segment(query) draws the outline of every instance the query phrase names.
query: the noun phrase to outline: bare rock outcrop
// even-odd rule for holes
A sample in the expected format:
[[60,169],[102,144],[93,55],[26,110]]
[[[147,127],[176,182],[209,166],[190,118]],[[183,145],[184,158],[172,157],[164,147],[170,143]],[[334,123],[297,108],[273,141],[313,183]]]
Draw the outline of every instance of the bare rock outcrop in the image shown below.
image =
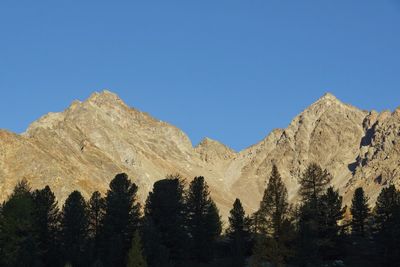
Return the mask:
[[140,200],[144,201],[154,182],[170,174],[178,173],[189,180],[196,176],[205,176],[215,199],[225,218],[235,197],[240,197],[249,213],[257,208],[273,164],[277,165],[288,188],[290,200],[296,201],[298,188],[297,179],[309,163],[317,162],[330,171],[334,178],[332,182],[345,195],[345,201],[349,202],[355,187],[364,185],[373,202],[382,187],[390,183],[399,185],[400,141],[400,108],[393,112],[367,112],[343,103],[331,94],[327,94],[296,116],[286,129],[276,129],[260,142],[240,152],[236,152],[217,141],[206,138],[194,148],[187,135],[175,127],[128,106],[114,93],[105,91],[92,94],[85,102],[75,101],[63,112],[49,113],[30,125],[26,132],[20,135],[0,129],[0,192],[3,199],[10,194],[16,182],[25,177],[35,189],[49,184],[62,203],[73,189],[79,189],[87,198],[95,189],[105,192],[111,179],[119,172],[125,172],[138,184]]

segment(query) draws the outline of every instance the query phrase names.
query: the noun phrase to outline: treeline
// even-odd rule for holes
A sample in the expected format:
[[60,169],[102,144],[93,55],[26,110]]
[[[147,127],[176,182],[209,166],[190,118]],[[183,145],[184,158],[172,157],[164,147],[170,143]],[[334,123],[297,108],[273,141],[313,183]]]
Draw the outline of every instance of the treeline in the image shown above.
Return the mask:
[[48,186],[39,190],[32,190],[26,181],[20,181],[8,199],[0,206],[0,266],[115,266],[144,267],[229,266],[233,267],[292,266],[400,266],[400,192],[392,185],[383,188],[372,211],[368,204],[368,199],[362,188],[356,188],[350,208],[343,207],[341,195],[330,184],[332,176],[316,164],[310,164],[299,179],[299,202],[294,206],[289,204],[287,190],[275,165],[272,170],[258,211],[250,215],[246,215],[240,200],[236,199],[230,212],[228,224],[223,227],[219,213],[203,177],[196,177],[186,186],[185,181],[178,176],[171,176],[156,182],[143,207],[137,201],[137,186],[124,174],[119,174],[111,181],[109,189],[104,196],[95,191],[87,202],[79,191],[71,192],[60,210],[53,192]]

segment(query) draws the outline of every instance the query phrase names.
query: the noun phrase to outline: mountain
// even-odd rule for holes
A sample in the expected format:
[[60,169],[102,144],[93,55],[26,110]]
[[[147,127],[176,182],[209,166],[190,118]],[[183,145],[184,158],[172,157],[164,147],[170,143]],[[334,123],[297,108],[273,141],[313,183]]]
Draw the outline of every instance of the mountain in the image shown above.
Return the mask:
[[343,103],[330,93],[325,95],[293,119],[286,129],[276,129],[260,142],[240,152],[236,152],[217,141],[207,138],[194,147],[185,133],[169,124],[128,106],[114,93],[105,91],[92,94],[85,102],[75,101],[65,111],[58,113],[49,113],[30,125],[26,132],[20,135],[0,129],[0,192],[2,200],[8,196],[19,179],[26,178],[34,189],[50,185],[61,203],[65,200],[69,193],[75,189],[80,190],[87,199],[94,190],[105,192],[111,179],[118,173],[126,172],[139,187],[139,199],[144,201],[154,182],[170,174],[178,174],[189,180],[196,176],[205,176],[213,196],[225,218],[236,196],[243,201],[247,210],[251,212],[257,209],[273,163],[277,165],[288,188],[290,200],[296,201],[298,187],[297,179],[309,163],[316,162],[327,168],[334,178],[332,182],[344,195],[344,201],[348,203],[356,186],[364,186],[373,203],[382,187],[390,183],[399,184],[400,138],[400,108],[393,112],[386,111],[381,113],[363,111]]

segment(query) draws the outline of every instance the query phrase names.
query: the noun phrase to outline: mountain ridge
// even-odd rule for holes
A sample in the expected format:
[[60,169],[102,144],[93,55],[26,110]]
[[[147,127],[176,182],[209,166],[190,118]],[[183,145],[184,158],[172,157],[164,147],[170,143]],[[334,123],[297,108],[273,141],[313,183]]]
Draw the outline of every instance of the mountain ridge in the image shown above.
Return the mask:
[[117,172],[126,172],[140,188],[139,199],[144,201],[154,182],[170,174],[178,173],[189,180],[196,176],[206,176],[212,194],[225,218],[235,198],[240,197],[249,213],[256,210],[273,164],[277,165],[287,187],[291,201],[297,201],[297,179],[309,163],[318,162],[335,176],[332,182],[344,195],[344,201],[348,203],[353,190],[360,185],[365,186],[373,202],[380,188],[390,182],[398,184],[400,144],[400,109],[390,112],[365,111],[344,103],[329,92],[298,114],[285,129],[275,129],[256,144],[237,152],[220,142],[206,137],[195,147],[186,133],[171,124],[157,119],[146,113],[130,107],[114,93],[106,90],[100,93],[95,92],[85,101],[75,101],[62,112],[48,113],[34,122],[20,135],[0,129],[0,192],[4,198],[10,193],[16,181],[25,177],[34,188],[50,185],[62,203],[71,190],[80,189],[86,198],[95,190],[105,191],[109,182]]

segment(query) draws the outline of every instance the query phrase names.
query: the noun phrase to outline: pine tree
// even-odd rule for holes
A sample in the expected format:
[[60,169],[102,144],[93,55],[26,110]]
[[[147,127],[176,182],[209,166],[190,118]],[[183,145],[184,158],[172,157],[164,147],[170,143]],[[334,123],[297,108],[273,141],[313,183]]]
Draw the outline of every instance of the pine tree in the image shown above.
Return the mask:
[[264,192],[263,198],[261,202],[259,211],[261,222],[261,230],[266,234],[277,239],[281,233],[281,228],[283,221],[287,218],[289,210],[288,197],[287,189],[282,180],[277,167],[273,164],[272,172],[267,186]]
[[317,215],[315,210],[315,206],[308,202],[306,202],[301,204],[299,208],[297,228],[297,240],[296,259],[298,266],[318,266],[320,263],[318,232],[318,228]]
[[370,209],[368,205],[368,198],[365,193],[362,187],[358,187],[354,192],[352,199],[352,204],[350,209],[351,215],[351,221],[347,224],[351,226],[351,235],[347,237],[348,241],[346,246],[346,250],[347,258],[351,266],[351,261],[361,266],[376,266],[374,262],[374,255],[375,248],[373,242],[371,242],[371,218]]
[[103,223],[105,211],[106,204],[105,203],[105,199],[101,197],[100,191],[94,191],[88,203],[88,226],[89,236],[91,244],[92,262],[99,261],[100,253],[100,240],[101,236],[100,235],[103,228]]
[[143,234],[144,248],[148,265],[152,267],[177,266],[186,266],[185,261],[187,257],[188,237],[185,227],[185,218],[184,193],[183,184],[179,176],[169,176],[168,178],[155,182],[153,188],[152,192],[150,192],[146,202]]
[[374,211],[375,230],[376,228],[375,238],[378,243],[378,251],[381,262],[384,266],[397,266],[400,261],[400,248],[399,244],[400,236],[400,193],[393,184],[388,187],[383,189],[377,199]]
[[126,174],[122,173],[117,175],[110,183],[110,188],[107,192],[105,200],[106,204],[104,219],[104,229],[103,236],[104,256],[103,261],[106,265],[115,266],[117,267],[126,265],[126,256],[130,246],[132,237],[138,226],[140,215],[140,205],[137,203],[136,196],[138,188],[135,184],[131,182]]
[[86,266],[87,255],[85,255],[88,235],[88,223],[87,208],[85,200],[79,191],[73,191],[66,200],[62,210],[61,229],[61,246],[65,262],[70,263],[74,266]]
[[58,208],[58,204],[54,194],[51,190],[49,186],[47,186],[40,190],[35,190],[33,193],[34,208],[35,230],[38,235],[38,244],[40,251],[40,261],[46,266],[54,266],[58,264],[59,260],[58,242],[57,238],[59,234],[60,217],[60,213]]
[[299,193],[302,198],[302,202],[299,209],[297,230],[298,228],[297,249],[296,258],[300,266],[313,265],[318,265],[322,259],[322,255],[320,255],[320,246],[321,242],[319,233],[320,229],[320,220],[318,219],[321,214],[320,210],[321,206],[320,204],[321,198],[330,182],[332,177],[327,171],[322,169],[319,165],[313,163],[308,166],[299,179],[300,188]]
[[232,252],[231,256],[232,260],[232,266],[244,266],[246,247],[246,240],[245,217],[245,212],[241,203],[239,199],[236,199],[230,212],[229,221],[229,227],[227,230],[227,235],[230,241],[231,248]]
[[299,180],[300,188],[299,193],[305,202],[309,202],[316,207],[318,198],[324,193],[326,188],[329,184],[332,179],[332,177],[327,171],[322,169],[318,164],[312,163],[307,168],[300,178]]
[[37,244],[38,242],[35,229],[34,210],[34,205],[31,190],[26,180],[22,180],[16,185],[12,194],[6,202],[2,206],[0,225],[0,266],[34,266],[41,263],[38,260],[39,253]]
[[194,259],[200,262],[208,262],[212,259],[213,253],[213,246],[221,231],[221,224],[218,212],[214,202],[212,201],[208,187],[203,177],[195,177],[193,181],[190,184],[186,203],[187,211],[187,225],[189,233],[190,234],[193,247],[193,251],[192,255]]
[[249,236],[248,228],[246,224],[245,212],[241,203],[239,199],[236,199],[230,212],[229,221],[229,226],[227,230],[227,235],[229,239],[231,248],[231,256],[232,262],[231,266],[240,267],[244,266],[245,262],[245,258],[247,250],[247,243]]
[[[260,232],[264,237],[258,239],[258,242],[266,242],[263,246],[268,248],[268,250],[262,252],[269,261],[273,262],[274,265],[279,266],[283,265],[291,254],[288,244],[287,236],[284,236],[288,233],[282,231],[284,223],[289,223],[289,219],[290,207],[289,207],[287,190],[283,182],[276,166],[274,165],[272,169],[271,175],[264,193],[263,198],[260,204],[260,208],[257,213]],[[256,254],[257,250],[253,253]]]
[[369,217],[370,209],[368,205],[368,198],[369,197],[365,196],[364,191],[362,187],[358,187],[353,194],[351,210],[352,217],[351,224],[352,234],[357,236],[364,237],[365,235],[365,230],[368,217]]
[[340,235],[340,226],[337,224],[343,219],[346,207],[342,208],[342,198],[337,191],[333,187],[329,187],[324,195],[321,196],[318,220],[319,242],[320,250],[322,257],[326,260],[334,260],[340,258],[341,254],[341,248],[340,244],[341,240]]
[[136,231],[133,238],[132,239],[132,244],[130,249],[128,253],[127,267],[147,267],[147,264],[142,252],[142,248],[141,239],[138,231]]

